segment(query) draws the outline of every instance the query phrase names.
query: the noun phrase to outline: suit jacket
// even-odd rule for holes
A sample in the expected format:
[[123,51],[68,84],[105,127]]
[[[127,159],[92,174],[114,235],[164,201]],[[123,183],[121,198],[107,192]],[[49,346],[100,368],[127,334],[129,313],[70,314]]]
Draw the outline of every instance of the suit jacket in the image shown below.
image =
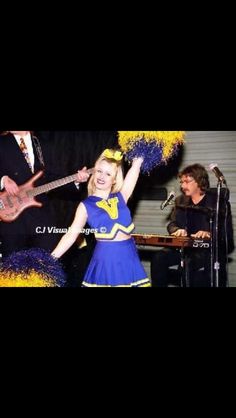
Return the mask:
[[[23,184],[32,178],[33,175],[23,154],[13,134],[8,134],[6,135],[0,135],[0,180],[3,176],[7,175],[19,185]],[[0,222],[0,232],[7,233],[10,229],[17,230],[17,225],[30,217],[30,224],[41,224],[46,225],[49,221],[49,212],[48,207],[50,202],[45,192],[41,195],[37,196],[36,200],[43,203],[43,208],[28,208],[22,212],[17,220],[9,224],[4,224],[4,222]],[[47,155],[45,155],[45,150],[42,149],[43,156],[46,164],[46,168],[42,166],[35,146],[35,142],[33,140],[32,143],[35,157],[34,174],[43,169],[45,174],[35,183],[36,187],[61,178],[63,176],[58,173],[52,173],[47,166]],[[78,191],[73,182],[61,188],[55,190],[59,192],[59,198],[61,193],[63,197],[67,193],[73,196],[74,193],[78,201]],[[69,174],[65,174],[64,177],[68,175]]]
[[[0,135],[0,179],[5,175],[9,176],[13,180],[19,185],[23,184],[30,179],[33,175],[26,161],[24,156],[17,143],[15,137],[12,134]],[[33,147],[35,158],[35,174],[43,168],[39,160],[35,147],[33,142]],[[40,180],[38,184],[43,184],[45,180]]]
[[[0,180],[3,176],[7,175],[19,185],[23,184],[32,178],[33,175],[24,156],[15,139],[14,135],[10,134],[0,136]],[[35,227],[35,225],[46,225],[50,221],[49,200],[45,193],[37,197],[37,200],[43,203],[43,208],[28,208],[20,214],[16,221],[9,223],[0,222],[0,235],[3,236],[7,234],[18,233],[19,229],[23,230],[27,233],[28,225]],[[33,147],[35,158],[35,173],[43,169],[33,142]],[[41,178],[35,183],[35,187],[46,183],[52,179],[48,179],[46,174]]]
[[[43,166],[38,155],[34,141],[32,141],[33,149],[35,158],[34,171],[33,175],[32,173],[26,160],[15,138],[11,133],[6,135],[0,135],[0,181],[3,176],[7,175],[19,185],[23,184],[32,178],[32,176],[42,170],[43,170],[44,174],[35,184],[36,187],[61,178],[63,176],[60,174],[51,172],[49,168]],[[70,184],[63,187],[63,193],[65,192],[76,193],[76,188],[74,184]],[[43,194],[37,197],[37,201],[38,200],[45,203],[47,202],[47,198],[46,194]],[[42,148],[43,158],[46,160],[44,153],[44,151]],[[63,175],[67,177],[67,174]]]

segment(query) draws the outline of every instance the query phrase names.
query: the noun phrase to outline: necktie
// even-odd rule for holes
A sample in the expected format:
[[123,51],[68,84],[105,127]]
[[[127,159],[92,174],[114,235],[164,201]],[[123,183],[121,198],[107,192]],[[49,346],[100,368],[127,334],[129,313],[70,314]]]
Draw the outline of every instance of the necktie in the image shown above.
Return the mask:
[[33,173],[33,168],[31,163],[30,160],[26,144],[25,143],[24,138],[20,138],[20,148],[25,158],[25,159],[27,162],[32,173]]

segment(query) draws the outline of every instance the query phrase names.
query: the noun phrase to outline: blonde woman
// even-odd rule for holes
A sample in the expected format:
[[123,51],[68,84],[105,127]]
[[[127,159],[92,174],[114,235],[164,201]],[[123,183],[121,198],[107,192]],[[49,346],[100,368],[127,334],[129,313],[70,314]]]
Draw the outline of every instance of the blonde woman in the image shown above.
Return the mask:
[[122,154],[118,151],[110,149],[106,149],[101,155],[96,162],[94,172],[88,184],[88,198],[79,204],[74,220],[66,235],[64,235],[52,254],[55,258],[60,258],[74,243],[87,222],[95,232],[95,236],[97,243],[93,256],[89,265],[82,284],[85,287],[145,287],[150,286],[150,282],[138,256],[134,241],[131,235],[134,228],[127,202],[133,192],[137,182],[143,160],[142,158],[134,159],[132,165],[124,180],[122,168]]

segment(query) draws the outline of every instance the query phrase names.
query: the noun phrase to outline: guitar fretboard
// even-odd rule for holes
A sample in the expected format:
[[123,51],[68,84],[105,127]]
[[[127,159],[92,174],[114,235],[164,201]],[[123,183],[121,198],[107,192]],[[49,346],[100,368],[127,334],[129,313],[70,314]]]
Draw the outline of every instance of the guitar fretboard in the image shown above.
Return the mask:
[[[67,184],[68,184],[77,180],[77,173],[74,174],[61,179],[53,181],[44,185],[40,186],[37,187],[29,191],[28,194],[33,197],[44,193]],[[90,169],[86,171],[88,174],[92,174],[93,173],[93,169]]]

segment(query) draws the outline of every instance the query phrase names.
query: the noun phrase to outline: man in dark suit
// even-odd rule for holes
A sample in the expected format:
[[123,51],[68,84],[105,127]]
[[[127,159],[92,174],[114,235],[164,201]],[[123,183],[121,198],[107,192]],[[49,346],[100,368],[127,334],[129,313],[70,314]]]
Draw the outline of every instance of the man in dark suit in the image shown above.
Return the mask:
[[[18,195],[19,190],[18,186],[25,183],[35,174],[40,170],[44,170],[44,175],[37,182],[36,186],[44,184],[56,179],[55,176],[50,175],[45,164],[44,154],[39,141],[30,131],[8,131],[0,136],[0,173],[1,191],[6,191],[9,197]],[[1,194],[0,197],[0,237],[1,247],[0,251],[5,257],[14,251],[35,247],[39,247],[50,251],[54,248],[60,237],[57,233],[53,233],[53,213],[46,194],[42,194],[37,200],[44,204],[41,208],[35,207],[27,208],[19,215],[17,219],[10,223],[1,221]],[[85,168],[78,172],[77,183],[87,181],[89,176]]]
[[[182,194],[176,198],[175,205],[170,216],[170,221],[167,228],[169,234],[178,237],[191,237],[197,239],[210,239],[212,234],[214,235],[214,226],[216,202],[216,194],[209,189],[209,177],[207,172],[203,166],[199,164],[194,164],[185,168],[179,175]],[[229,253],[233,251],[234,246],[232,220],[228,189],[222,189],[223,193],[220,203],[219,232],[218,236],[220,271],[220,275],[219,286],[224,287],[227,285],[227,258]],[[190,248],[185,250],[186,260],[188,267],[188,272],[187,283],[183,280],[184,285],[192,287],[209,287],[213,284],[211,274],[211,257],[210,250],[202,248]],[[181,266],[181,254],[179,250],[166,248],[155,253],[151,262],[151,271],[152,285],[155,287],[165,287],[169,284],[170,268],[176,265]],[[211,219],[213,224],[211,229]]]

